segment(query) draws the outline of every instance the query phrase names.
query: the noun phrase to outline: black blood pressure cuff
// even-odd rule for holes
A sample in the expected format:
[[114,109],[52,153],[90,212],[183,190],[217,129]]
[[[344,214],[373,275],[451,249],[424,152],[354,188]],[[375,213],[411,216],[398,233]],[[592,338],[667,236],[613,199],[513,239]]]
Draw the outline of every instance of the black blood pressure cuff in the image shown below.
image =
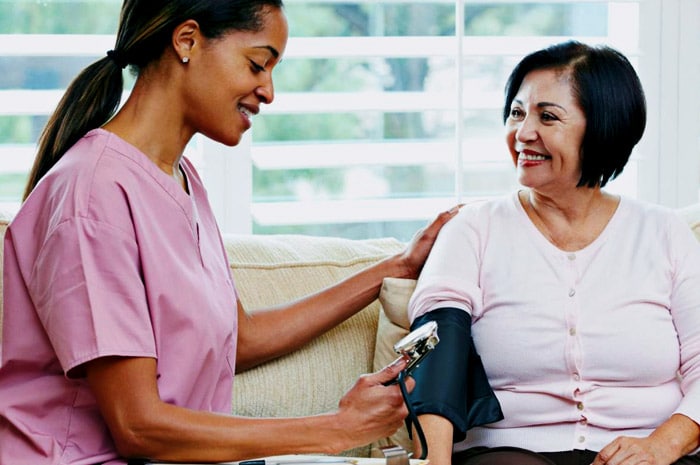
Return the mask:
[[481,359],[476,350],[471,335],[471,316],[463,310],[455,308],[442,308],[427,313],[416,319],[411,326],[411,331],[430,321],[437,321],[439,342],[430,354],[424,358],[411,375],[417,382],[409,397],[416,414],[435,414],[450,420],[454,427],[454,442],[464,440],[467,430],[473,427],[501,420],[503,416],[500,405],[488,382]]

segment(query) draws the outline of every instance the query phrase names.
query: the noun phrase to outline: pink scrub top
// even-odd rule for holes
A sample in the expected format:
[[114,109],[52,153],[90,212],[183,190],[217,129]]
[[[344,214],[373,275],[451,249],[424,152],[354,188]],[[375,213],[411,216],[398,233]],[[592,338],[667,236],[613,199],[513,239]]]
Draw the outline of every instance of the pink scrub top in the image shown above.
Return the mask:
[[4,319],[0,371],[0,465],[16,465],[121,463],[80,365],[104,356],[147,357],[157,358],[159,393],[164,402],[192,409],[229,413],[235,362],[237,322],[236,295],[221,237],[198,174],[189,161],[183,158],[180,167],[188,182],[188,193],[137,149],[106,130],[96,129],[84,136],[41,181],[8,228],[4,244]]

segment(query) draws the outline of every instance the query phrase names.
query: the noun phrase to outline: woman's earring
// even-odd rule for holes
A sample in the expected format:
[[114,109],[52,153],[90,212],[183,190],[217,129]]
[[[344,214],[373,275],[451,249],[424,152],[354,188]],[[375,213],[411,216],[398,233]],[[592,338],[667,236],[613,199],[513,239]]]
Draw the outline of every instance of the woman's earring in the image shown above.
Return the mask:
[[181,58],[181,60],[183,64],[187,64],[189,61],[189,57],[185,56]]

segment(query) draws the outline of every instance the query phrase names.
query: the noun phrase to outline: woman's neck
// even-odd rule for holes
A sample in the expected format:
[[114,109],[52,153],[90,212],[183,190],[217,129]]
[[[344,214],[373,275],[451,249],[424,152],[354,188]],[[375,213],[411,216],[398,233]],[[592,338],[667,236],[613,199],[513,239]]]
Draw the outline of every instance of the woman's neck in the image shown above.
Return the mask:
[[581,190],[569,196],[558,198],[547,196],[530,189],[519,191],[519,199],[529,218],[541,233],[553,244],[561,250],[570,251],[580,250],[594,241],[603,231],[616,211],[620,198],[604,192],[599,188],[577,188]]
[[172,99],[166,87],[144,83],[143,79],[139,78],[128,99],[117,113],[103,128],[115,134],[141,151],[162,171],[173,178],[186,190],[186,181],[179,168],[181,159],[186,146],[193,134],[183,130],[182,120],[176,99]]

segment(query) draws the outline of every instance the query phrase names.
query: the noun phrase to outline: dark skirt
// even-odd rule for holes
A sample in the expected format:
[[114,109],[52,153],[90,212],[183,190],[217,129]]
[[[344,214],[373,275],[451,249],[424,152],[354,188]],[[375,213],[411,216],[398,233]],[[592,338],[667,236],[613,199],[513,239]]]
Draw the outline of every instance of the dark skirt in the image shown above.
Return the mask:
[[[574,450],[570,451],[537,453],[524,449],[512,447],[498,447],[494,448],[476,447],[453,454],[452,465],[591,465],[598,452],[587,450]],[[696,455],[682,457],[672,465],[700,465],[700,457]]]

